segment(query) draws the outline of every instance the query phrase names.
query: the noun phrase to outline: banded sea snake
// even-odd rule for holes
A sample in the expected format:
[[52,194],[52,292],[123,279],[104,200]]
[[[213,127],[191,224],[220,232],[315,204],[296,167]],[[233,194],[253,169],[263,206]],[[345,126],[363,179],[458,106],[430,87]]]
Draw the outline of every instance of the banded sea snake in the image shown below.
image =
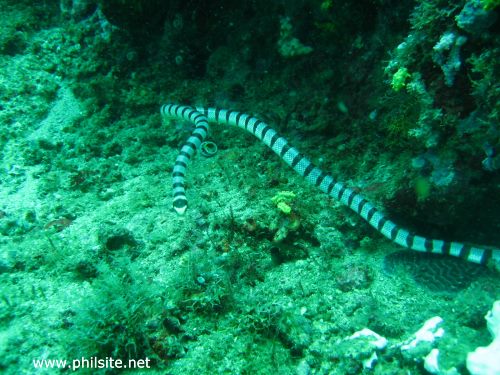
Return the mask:
[[391,221],[378,209],[361,195],[321,170],[310,161],[267,124],[253,116],[235,111],[215,108],[195,107],[173,104],[166,104],[161,107],[161,114],[165,117],[188,121],[195,124],[195,129],[182,148],[175,162],[173,170],[173,207],[179,215],[184,214],[188,204],[185,187],[185,177],[188,164],[208,134],[209,122],[234,126],[247,130],[266,145],[297,173],[325,193],[347,206],[360,216],[385,237],[405,248],[421,252],[425,252],[455,256],[477,264],[488,264],[500,270],[500,249],[489,249],[466,245],[462,243],[433,239],[414,234]]

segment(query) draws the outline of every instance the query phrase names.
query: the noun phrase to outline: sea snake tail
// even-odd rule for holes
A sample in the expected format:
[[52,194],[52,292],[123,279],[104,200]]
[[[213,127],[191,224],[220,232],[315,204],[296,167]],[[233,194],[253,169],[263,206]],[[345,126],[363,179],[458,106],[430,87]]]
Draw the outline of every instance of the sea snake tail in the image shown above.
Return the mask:
[[235,111],[215,108],[195,107],[172,104],[166,104],[161,107],[161,114],[166,117],[174,118],[189,121],[195,124],[195,129],[181,150],[175,162],[173,172],[173,207],[179,214],[183,214],[187,207],[187,201],[185,189],[185,176],[188,163],[207,135],[209,127],[209,122],[239,127],[251,133],[266,145],[300,175],[323,192],[336,199],[354,211],[385,237],[402,246],[415,251],[449,255],[462,258],[470,262],[481,264],[491,264],[500,270],[500,249],[488,249],[467,245],[460,243],[426,238],[412,233],[385,217],[383,213],[361,195],[346,186],[318,168],[267,124],[253,116]]

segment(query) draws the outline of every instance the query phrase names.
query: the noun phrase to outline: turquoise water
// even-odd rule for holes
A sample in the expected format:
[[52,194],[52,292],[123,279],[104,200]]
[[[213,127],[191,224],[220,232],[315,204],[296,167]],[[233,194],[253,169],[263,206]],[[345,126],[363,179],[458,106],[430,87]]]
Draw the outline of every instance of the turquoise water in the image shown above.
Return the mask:
[[[428,237],[492,248],[500,246],[499,72],[500,66],[499,6],[496,1],[385,1],[193,2],[63,0],[51,3],[1,0],[0,67],[0,373],[12,374],[103,373],[214,374],[388,374],[467,373],[466,354],[493,341],[484,317],[500,297],[499,276],[494,264],[478,265],[459,259],[407,251],[383,237],[354,212],[310,185],[257,139],[237,128],[213,124],[207,139],[218,147],[214,157],[194,156],[186,176],[187,212],[180,217],[172,208],[172,174],[176,157],[195,127],[191,123],[159,116],[162,103],[221,107],[253,114],[270,125],[319,167],[371,201],[401,227]],[[428,321],[431,341],[415,343],[415,334]],[[439,349],[437,370],[433,357]]]

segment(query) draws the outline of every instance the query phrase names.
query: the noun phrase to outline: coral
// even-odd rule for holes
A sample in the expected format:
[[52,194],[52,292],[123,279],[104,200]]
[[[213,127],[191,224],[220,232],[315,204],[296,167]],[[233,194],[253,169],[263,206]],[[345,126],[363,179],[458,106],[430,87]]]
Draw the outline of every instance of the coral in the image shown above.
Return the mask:
[[[498,124],[500,121],[500,109],[497,104],[500,100],[500,90],[498,90],[498,85],[492,84],[497,81],[498,72],[500,68],[500,48],[497,47],[485,50],[479,54],[473,54],[467,59],[467,63],[471,65],[471,76],[472,94],[478,104],[478,110],[471,113],[472,118],[469,125],[475,125],[474,130],[487,131],[488,138],[495,137],[498,132]],[[487,124],[486,129],[483,124]],[[480,143],[484,143],[484,138]],[[468,126],[469,130],[472,127]]]
[[[485,142],[495,143],[498,132],[497,125],[499,119],[498,102],[498,90],[495,90],[496,73],[498,66],[497,38],[493,32],[493,23],[499,14],[479,0],[468,0],[451,5],[441,1],[423,1],[418,3],[410,16],[411,28],[408,34],[394,49],[392,58],[385,68],[385,74],[391,78],[389,82],[393,91],[404,91],[400,95],[409,94],[420,102],[417,126],[413,126],[409,133],[423,143],[427,149],[445,146],[454,139],[457,128],[460,134],[464,128],[474,131],[473,140],[459,146],[464,150],[477,153]],[[467,100],[461,92],[472,92],[473,101]],[[399,106],[391,106],[392,111],[399,111]],[[407,77],[406,71],[411,72],[411,76]]]
[[462,10],[459,15],[455,18],[457,25],[462,29],[473,34],[481,32],[492,26],[496,19],[496,14],[490,11],[491,8],[486,8],[480,0],[472,0],[467,2]]
[[292,209],[291,204],[296,197],[296,194],[290,191],[279,191],[275,196],[271,198],[272,201],[281,212],[287,215],[291,215]]
[[292,26],[289,17],[283,17],[280,21],[281,28],[280,31],[280,38],[278,41],[278,49],[280,54],[285,57],[291,57],[309,54],[313,51],[312,47],[307,46],[301,43],[299,39],[298,39],[292,35]]
[[494,340],[486,347],[478,347],[475,351],[468,354],[467,359],[467,368],[472,375],[491,375],[500,373],[500,361],[498,360],[500,356],[500,300],[494,301],[494,303],[492,308],[485,317],[488,329]]
[[[277,215],[271,224],[269,229],[274,233],[273,238],[273,242],[278,243],[283,241],[288,237],[290,233],[298,231],[301,226],[301,217],[293,209],[292,203],[296,198],[296,194],[291,191],[279,191],[272,199],[272,201],[279,211],[280,215]],[[289,259],[289,256],[283,256],[282,252],[279,248],[275,255],[282,254],[276,257]]]
[[348,346],[357,347],[357,352],[355,355],[360,357],[361,360],[365,369],[372,369],[378,358],[376,350],[383,350],[387,345],[387,339],[379,335],[375,332],[367,328],[361,330],[356,332],[346,339],[352,341]]
[[493,339],[493,340],[489,346],[477,348],[474,352],[467,354],[467,368],[472,375],[487,375],[500,373],[500,361],[498,361],[500,354],[500,300],[495,302],[484,318],[486,319],[487,325]]
[[467,40],[466,36],[460,36],[451,32],[447,32],[442,35],[438,43],[435,44],[433,48],[434,52],[433,59],[441,68],[445,77],[445,84],[450,87],[453,85],[455,77],[462,64],[460,57],[460,50]]
[[406,86],[407,91],[418,100],[420,107],[420,111],[418,117],[417,126],[409,130],[409,135],[413,137],[421,139],[427,148],[431,148],[436,146],[438,142],[438,135],[434,129],[438,125],[442,122],[443,114],[442,109],[434,107],[434,99],[432,94],[428,91],[420,73],[412,73],[411,81]]
[[460,374],[456,368],[457,367],[453,367],[444,369],[442,364],[440,362],[440,353],[439,349],[435,348],[434,347],[424,359],[424,367],[429,373],[437,375],[458,375]]
[[402,88],[406,86],[406,81],[411,75],[406,67],[402,67],[397,70],[397,71],[393,76],[392,78],[391,85],[394,91],[398,91]]

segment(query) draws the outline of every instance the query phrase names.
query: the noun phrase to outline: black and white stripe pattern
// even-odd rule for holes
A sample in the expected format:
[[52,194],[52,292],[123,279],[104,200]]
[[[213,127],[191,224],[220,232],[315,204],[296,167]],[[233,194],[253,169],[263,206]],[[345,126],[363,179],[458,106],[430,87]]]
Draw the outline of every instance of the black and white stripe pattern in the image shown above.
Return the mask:
[[161,112],[164,116],[187,120],[193,122],[196,128],[182,149],[176,160],[173,173],[173,205],[178,214],[183,214],[187,207],[184,181],[187,164],[208,133],[208,122],[234,126],[244,129],[251,133],[270,148],[301,176],[325,193],[343,203],[359,215],[384,236],[394,242],[406,248],[421,252],[428,252],[436,254],[444,254],[462,258],[474,263],[483,264],[491,263],[495,267],[500,269],[500,249],[487,249],[466,245],[461,243],[430,239],[411,233],[385,217],[385,215],[362,196],[319,169],[287,141],[268,125],[255,117],[235,111],[215,108],[192,107],[168,104],[161,107]]
[[163,105],[160,112],[165,116],[186,120],[195,124],[195,129],[181,150],[175,162],[173,172],[173,207],[179,214],[183,214],[187,208],[187,199],[185,193],[185,176],[188,163],[207,136],[209,127],[207,117],[203,114],[188,106],[172,105]]

